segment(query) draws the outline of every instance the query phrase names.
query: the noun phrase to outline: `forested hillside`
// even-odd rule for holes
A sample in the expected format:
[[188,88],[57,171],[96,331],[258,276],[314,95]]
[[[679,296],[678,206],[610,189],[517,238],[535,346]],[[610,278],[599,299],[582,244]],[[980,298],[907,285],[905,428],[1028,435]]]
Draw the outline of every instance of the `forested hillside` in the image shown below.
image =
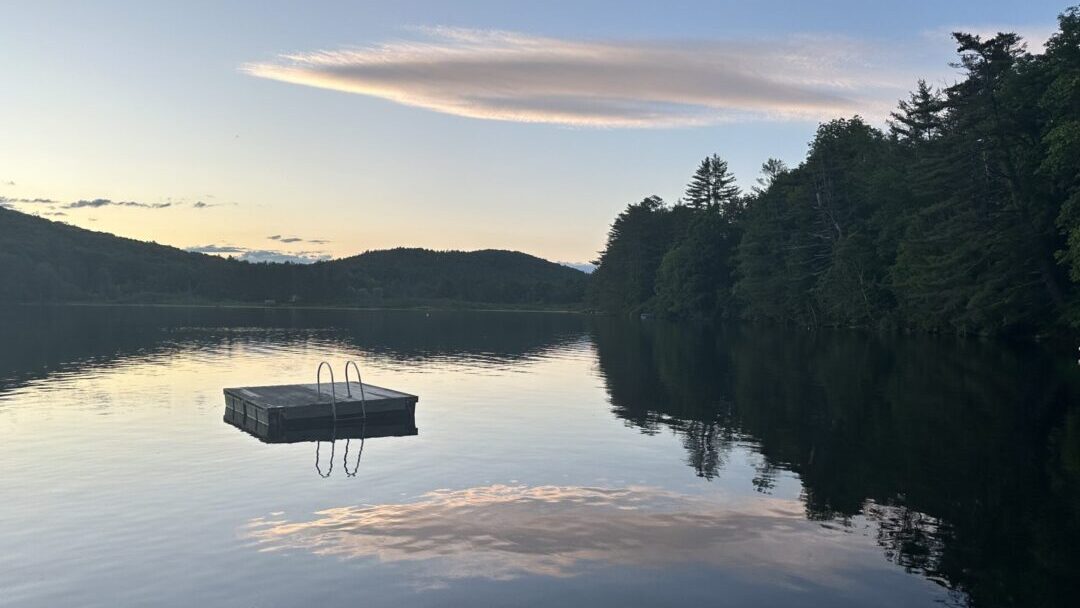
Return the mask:
[[263,302],[373,306],[422,304],[435,301],[490,304],[574,306],[583,300],[587,277],[585,273],[518,252],[491,250],[470,252],[403,249],[369,252],[349,258],[307,265],[241,262],[98,233],[0,208],[0,302]]
[[631,205],[614,221],[591,284],[590,301],[599,309],[622,313],[649,311],[667,315],[711,319],[739,318],[813,326],[881,326],[966,333],[1046,333],[1065,326],[1080,327],[1080,11],[1074,7],[1059,17],[1059,28],[1041,54],[1030,53],[1016,34],[999,34],[991,38],[955,33],[961,80],[939,91],[920,81],[908,100],[902,101],[883,131],[857,117],[832,121],[819,127],[805,160],[794,169],[770,159],[752,192],[739,192],[725,162],[716,155],[703,161],[687,189],[686,197],[670,206],[655,196]]

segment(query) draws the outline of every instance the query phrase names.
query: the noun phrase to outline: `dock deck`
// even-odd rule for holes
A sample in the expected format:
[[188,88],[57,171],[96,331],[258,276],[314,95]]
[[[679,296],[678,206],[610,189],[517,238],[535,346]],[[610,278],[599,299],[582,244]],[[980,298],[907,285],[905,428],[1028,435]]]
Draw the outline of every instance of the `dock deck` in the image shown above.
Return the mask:
[[356,382],[338,382],[333,384],[336,403],[331,402],[331,383],[323,384],[321,395],[316,384],[305,384],[228,388],[223,389],[226,403],[226,420],[237,426],[252,430],[259,434],[270,432],[271,427],[334,419],[335,409],[337,422],[345,423],[364,419],[365,410],[367,419],[397,416],[412,418],[418,400],[417,396],[363,383],[363,390],[366,406],[361,402],[361,384]]

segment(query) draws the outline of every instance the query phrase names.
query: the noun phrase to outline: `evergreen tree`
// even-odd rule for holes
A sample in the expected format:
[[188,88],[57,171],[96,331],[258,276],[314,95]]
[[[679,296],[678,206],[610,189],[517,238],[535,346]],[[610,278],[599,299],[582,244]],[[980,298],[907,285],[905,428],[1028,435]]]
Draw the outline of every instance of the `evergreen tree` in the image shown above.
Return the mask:
[[696,209],[712,209],[728,211],[734,211],[739,205],[740,190],[735,184],[735,178],[728,169],[728,163],[718,155],[714,154],[702,160],[686,188],[684,197],[687,205]]
[[893,135],[914,145],[932,140],[941,134],[944,126],[942,120],[941,112],[944,108],[944,100],[939,92],[931,89],[925,80],[920,79],[917,83],[917,88],[910,96],[908,100],[900,100],[898,110],[891,112],[889,121],[890,130]]

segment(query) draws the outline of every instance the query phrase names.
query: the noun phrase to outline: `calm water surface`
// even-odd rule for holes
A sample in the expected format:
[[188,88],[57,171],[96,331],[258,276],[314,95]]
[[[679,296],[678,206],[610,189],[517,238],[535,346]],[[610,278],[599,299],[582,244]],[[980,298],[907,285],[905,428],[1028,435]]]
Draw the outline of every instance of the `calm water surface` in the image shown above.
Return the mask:
[[[549,314],[102,308],[8,308],[0,317],[0,606],[302,606],[658,605],[765,606],[1077,605],[1080,590],[1080,391],[1075,361],[1036,348],[946,339],[873,337],[850,332],[814,334],[748,328],[711,332],[695,327]],[[321,445],[323,479],[315,469],[316,443],[267,444],[223,422],[223,387],[308,382],[323,361],[359,360],[368,382],[419,395],[415,436],[368,439],[358,462],[357,441]]]

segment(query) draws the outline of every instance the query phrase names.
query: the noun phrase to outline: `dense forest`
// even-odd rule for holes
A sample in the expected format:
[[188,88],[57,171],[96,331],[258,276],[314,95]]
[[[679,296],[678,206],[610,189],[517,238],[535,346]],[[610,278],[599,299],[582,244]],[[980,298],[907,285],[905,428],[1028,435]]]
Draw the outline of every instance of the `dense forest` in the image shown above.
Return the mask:
[[368,252],[357,256],[307,265],[245,262],[196,253],[87,230],[0,208],[0,302],[127,302],[150,303],[246,302],[372,306],[404,306],[442,303],[567,307],[579,304],[584,297],[587,274],[519,252],[488,250],[471,252],[400,249]]
[[803,162],[793,169],[769,159],[751,192],[739,191],[725,161],[716,154],[702,161],[681,199],[671,205],[654,196],[628,206],[613,223],[590,285],[589,300],[594,308],[622,314],[646,312],[669,316],[715,320],[736,318],[810,326],[886,327],[939,332],[1043,334],[1080,325],[1080,11],[1076,6],[1059,16],[1059,28],[1040,55],[1029,52],[1018,35],[1004,32],[988,39],[956,32],[960,80],[940,91],[920,81],[909,99],[901,101],[882,131],[857,116],[820,125]]

